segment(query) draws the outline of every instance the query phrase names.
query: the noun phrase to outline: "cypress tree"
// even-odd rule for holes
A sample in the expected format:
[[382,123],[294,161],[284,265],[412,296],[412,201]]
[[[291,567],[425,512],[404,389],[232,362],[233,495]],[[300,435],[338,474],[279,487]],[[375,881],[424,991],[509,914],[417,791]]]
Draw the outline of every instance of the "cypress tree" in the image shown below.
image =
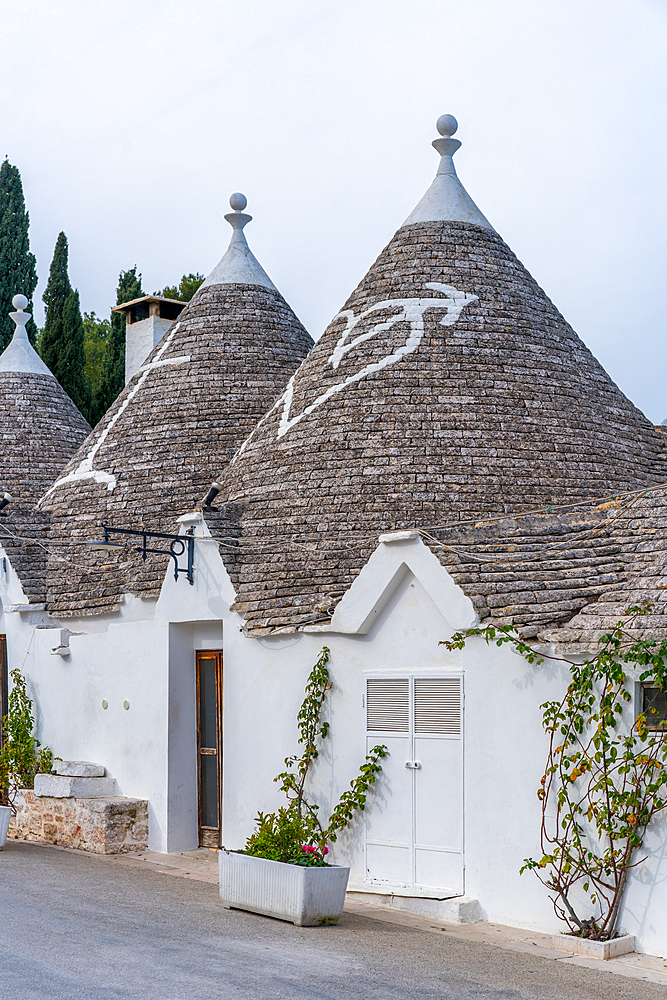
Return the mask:
[[[33,312],[32,297],[37,284],[36,260],[29,247],[29,216],[26,210],[20,174],[19,170],[5,159],[0,168],[0,352],[4,350],[13,335],[14,325],[8,314],[13,309],[12,297],[20,292],[29,299],[28,311]],[[27,325],[28,338],[35,346],[37,335],[37,328],[32,318]]]
[[40,352],[43,359],[56,378],[63,337],[63,314],[66,299],[72,290],[68,274],[68,245],[66,236],[62,231],[57,239],[46,288],[43,295],[43,300],[46,306],[46,318],[40,341]]
[[[93,415],[96,423],[110,407],[125,386],[125,316],[112,312],[110,333],[106,341],[101,381],[93,406]],[[120,272],[115,304],[119,305],[145,295],[141,285],[142,274],[137,274],[137,264],[132,269]]]
[[68,274],[68,242],[65,234],[61,232],[58,237],[50,270],[48,282],[43,297],[46,307],[46,318],[40,341],[40,351],[42,358],[61,385],[84,415],[90,414],[90,391],[85,375],[84,327],[80,309],[78,291],[72,289]]
[[91,414],[91,395],[89,383],[85,374],[85,330],[81,310],[78,290],[72,290],[65,301],[63,313],[64,345],[64,359],[67,365],[63,365],[62,377],[58,377],[62,386],[88,420]]

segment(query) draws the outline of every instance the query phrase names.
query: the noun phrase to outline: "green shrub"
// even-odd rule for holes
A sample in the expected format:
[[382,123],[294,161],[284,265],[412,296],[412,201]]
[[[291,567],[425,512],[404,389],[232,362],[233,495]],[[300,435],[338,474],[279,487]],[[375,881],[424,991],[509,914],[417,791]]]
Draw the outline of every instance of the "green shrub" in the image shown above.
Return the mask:
[[316,831],[316,826],[311,816],[301,816],[294,803],[286,807],[280,807],[276,813],[265,814],[260,812],[256,819],[257,828],[248,840],[245,849],[247,854],[272,860],[306,866],[321,866],[326,864],[320,851],[311,843]]
[[32,701],[27,694],[25,679],[17,668],[11,672],[12,686],[8,700],[8,713],[3,720],[4,743],[0,752],[0,803],[13,806],[12,798],[17,788],[34,788],[34,781],[36,773],[50,773],[52,769],[53,757],[52,751],[47,747],[42,747],[40,742],[33,735],[35,722],[32,713]]

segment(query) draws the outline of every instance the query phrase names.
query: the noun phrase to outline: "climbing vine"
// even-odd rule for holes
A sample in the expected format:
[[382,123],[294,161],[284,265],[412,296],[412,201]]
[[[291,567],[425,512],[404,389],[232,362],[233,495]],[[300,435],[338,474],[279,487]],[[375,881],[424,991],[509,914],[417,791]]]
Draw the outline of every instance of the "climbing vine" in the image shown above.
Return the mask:
[[[520,872],[533,871],[550,893],[557,917],[565,921],[573,934],[603,941],[615,936],[618,916],[629,872],[645,859],[636,860],[650,822],[667,804],[667,725],[653,708],[630,719],[626,708],[634,701],[629,687],[637,680],[667,692],[667,641],[637,641],[630,633],[638,618],[650,612],[650,604],[630,607],[612,630],[599,639],[596,655],[579,663],[558,657],[541,655],[509,626],[475,628],[457,633],[444,644],[450,650],[462,648],[469,637],[478,636],[499,646],[508,643],[531,663],[541,664],[546,658],[567,663],[570,679],[564,698],[541,704],[543,729],[550,740],[546,765],[537,794],[541,803],[541,858],[526,858]],[[589,911],[587,916],[580,913],[583,906]]]
[[35,725],[32,710],[33,704],[27,693],[26,681],[17,668],[11,671],[12,685],[8,699],[8,714],[3,719],[3,732],[4,740],[0,755],[0,804],[10,805],[15,813],[14,800],[16,791],[21,788],[33,788],[36,773],[51,773],[53,758],[52,751],[47,747],[42,747],[40,742],[33,735]]
[[256,820],[257,827],[246,843],[246,852],[253,855],[306,866],[324,865],[329,843],[333,843],[354,817],[355,812],[364,810],[368,793],[382,768],[380,760],[388,755],[387,747],[383,745],[373,747],[349,787],[341,796],[325,827],[320,821],[318,814],[319,806],[306,798],[306,784],[311,767],[319,755],[321,743],[329,734],[329,723],[320,718],[327,693],[333,687],[327,667],[330,651],[324,646],[307,680],[304,700],[297,715],[301,752],[285,759],[285,770],[275,778],[288,800],[288,805],[271,814],[259,813]]

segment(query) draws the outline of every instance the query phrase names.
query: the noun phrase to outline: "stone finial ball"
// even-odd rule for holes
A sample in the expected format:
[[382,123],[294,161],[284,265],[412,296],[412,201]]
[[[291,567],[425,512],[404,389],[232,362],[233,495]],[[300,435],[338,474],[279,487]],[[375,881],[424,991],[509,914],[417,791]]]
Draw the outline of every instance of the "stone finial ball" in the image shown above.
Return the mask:
[[451,114],[446,114],[439,117],[436,123],[436,127],[441,136],[451,136],[458,130],[458,122]]
[[28,305],[28,301],[27,297],[22,294],[18,294],[13,297],[12,302],[16,310],[21,311],[25,309]]
[[247,199],[241,192],[235,192],[230,196],[229,203],[232,210],[242,212],[247,207]]

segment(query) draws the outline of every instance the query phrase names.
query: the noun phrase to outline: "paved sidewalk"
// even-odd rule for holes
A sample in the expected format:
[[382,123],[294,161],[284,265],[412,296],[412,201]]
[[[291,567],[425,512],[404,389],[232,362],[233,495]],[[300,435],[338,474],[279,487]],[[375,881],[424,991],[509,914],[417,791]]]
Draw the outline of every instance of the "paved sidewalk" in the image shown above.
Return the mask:
[[[469,924],[451,924],[364,903],[348,901],[345,907],[346,912],[412,930],[442,935],[459,940],[483,944],[579,967],[667,986],[667,961],[663,958],[631,953],[605,962],[568,953],[564,939],[562,949],[556,949],[551,935],[485,922]],[[217,885],[218,881],[217,852],[202,848],[194,851],[168,855],[147,851],[130,855],[95,856],[99,862],[141,869]],[[79,855],[83,853],[62,848],[50,848]]]

